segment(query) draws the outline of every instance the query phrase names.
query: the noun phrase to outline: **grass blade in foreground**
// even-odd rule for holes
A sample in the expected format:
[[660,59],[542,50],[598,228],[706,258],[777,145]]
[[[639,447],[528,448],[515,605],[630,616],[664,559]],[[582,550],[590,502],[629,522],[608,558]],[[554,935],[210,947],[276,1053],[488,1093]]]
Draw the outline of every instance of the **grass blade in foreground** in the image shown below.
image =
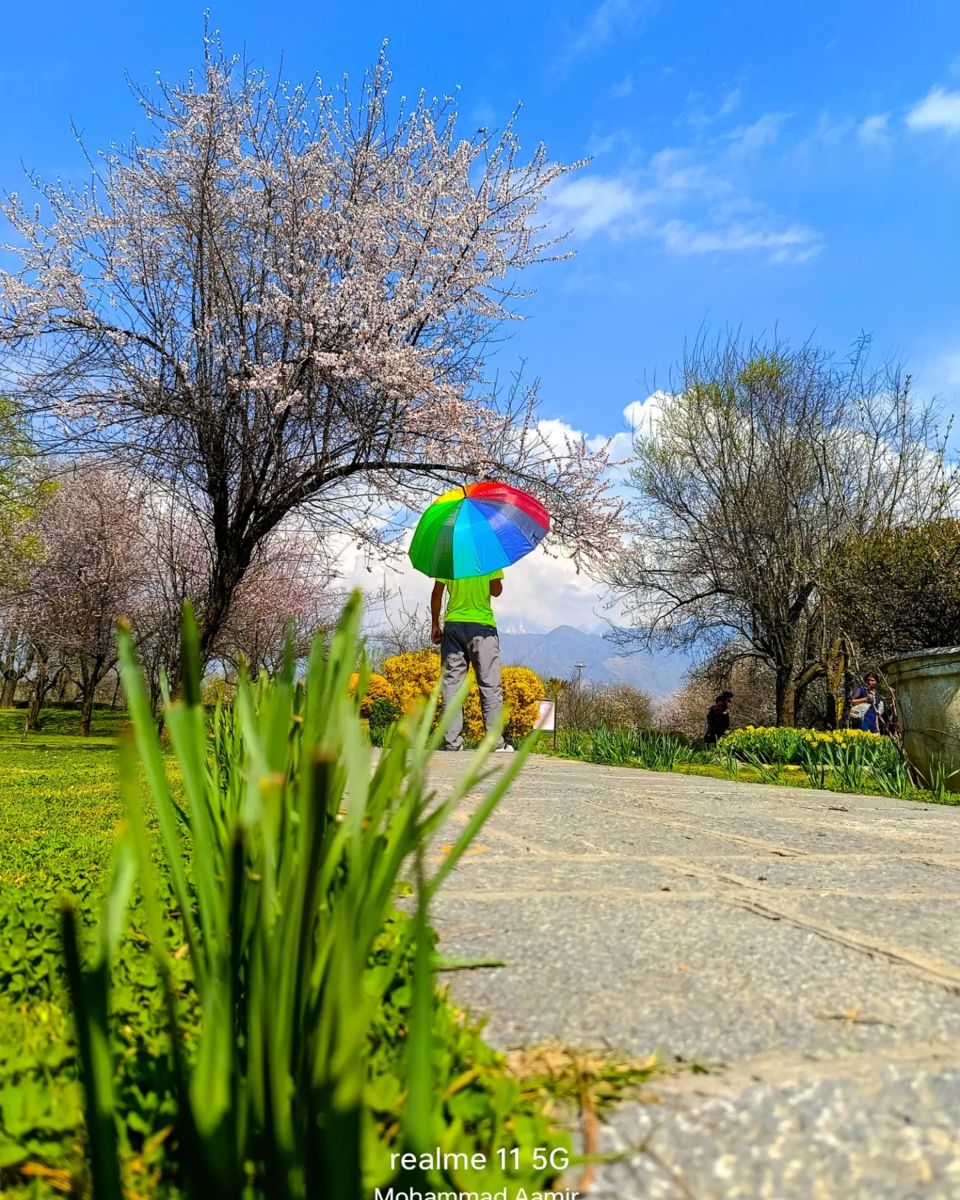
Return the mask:
[[[515,755],[484,798],[445,862],[428,878],[423,866],[426,843],[462,797],[488,777],[496,731],[485,742],[448,800],[438,803],[427,787],[425,774],[439,734],[431,731],[435,703],[419,716],[402,721],[374,766],[359,723],[360,694],[349,697],[349,681],[358,659],[360,603],[354,596],[328,644],[316,643],[303,682],[296,680],[291,655],[276,680],[241,681],[234,706],[208,714],[200,706],[193,618],[186,613],[184,698],[166,702],[164,717],[184,796],[182,816],[127,632],[121,631],[122,670],[154,818],[145,820],[130,764],[123,785],[129,824],[127,859],[137,865],[150,944],[166,1009],[178,1109],[173,1170],[181,1194],[193,1200],[296,1200],[324,1196],[355,1200],[398,1178],[371,1123],[371,1079],[376,1075],[376,1107],[394,1112],[394,1150],[517,1145],[522,1135],[559,1142],[535,1112],[512,1122],[518,1092],[483,1063],[473,1073],[490,1088],[487,1108],[450,1081],[450,1070],[466,1075],[446,1046],[459,1035],[436,992],[426,905],[502,795],[526,756]],[[109,1102],[94,1103],[103,1083],[103,1058],[84,1053],[89,1136],[98,1137],[96,1194],[112,1199]],[[188,1027],[183,998],[173,992],[164,928],[172,919],[182,927],[177,940],[189,949],[200,1028]],[[409,920],[393,908],[402,875],[417,865],[417,916]],[[81,984],[72,991],[80,1028],[97,1031],[105,1018],[105,1000],[95,1010]],[[528,1166],[511,1181],[503,1175],[482,1180],[484,1190],[548,1182]],[[399,1043],[393,1068],[375,1075],[370,1061],[385,1039]],[[444,1172],[413,1172],[403,1182],[449,1184]],[[398,1013],[409,1038],[384,1031],[385,1012]],[[108,910],[110,930],[119,930],[115,895]],[[110,954],[100,963],[106,988]]]

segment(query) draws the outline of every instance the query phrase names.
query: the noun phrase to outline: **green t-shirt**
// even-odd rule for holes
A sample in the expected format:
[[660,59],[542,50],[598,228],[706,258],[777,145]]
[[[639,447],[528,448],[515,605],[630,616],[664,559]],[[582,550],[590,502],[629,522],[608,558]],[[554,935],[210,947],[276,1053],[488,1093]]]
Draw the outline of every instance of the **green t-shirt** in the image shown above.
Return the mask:
[[445,617],[445,621],[459,621],[496,626],[491,604],[490,589],[490,581],[503,578],[503,571],[499,570],[491,574],[452,580],[442,580],[448,591],[448,599]]

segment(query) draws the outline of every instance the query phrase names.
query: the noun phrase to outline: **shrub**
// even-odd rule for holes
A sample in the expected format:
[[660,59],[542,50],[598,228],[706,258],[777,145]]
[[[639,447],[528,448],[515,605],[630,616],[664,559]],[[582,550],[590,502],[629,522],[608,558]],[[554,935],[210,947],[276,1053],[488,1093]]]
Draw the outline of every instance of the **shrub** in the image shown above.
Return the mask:
[[633,761],[637,750],[637,736],[634,730],[616,727],[608,727],[602,720],[597,729],[587,735],[588,741],[586,755],[591,761],[599,763],[628,765]]
[[[542,680],[529,667],[503,667],[502,678],[504,702],[509,711],[504,731],[504,738],[512,744],[521,741],[533,730],[539,715],[539,702],[544,698],[545,690]],[[467,738],[477,741],[484,735],[477,682],[473,679],[464,707],[464,731]]]
[[580,731],[568,729],[559,729],[556,733],[554,744],[557,754],[563,757],[586,759],[590,758],[591,735]]
[[[386,699],[395,704],[394,688],[382,674],[372,673],[369,678],[365,692],[361,698],[360,715],[370,719],[372,706],[378,701]],[[350,677],[348,689],[350,695],[354,695],[359,681],[359,673],[354,672]]]
[[627,728],[609,726],[602,722],[591,732],[560,730],[557,739],[557,750],[562,755],[608,765],[637,765],[654,770],[669,771],[692,761],[694,756],[685,739],[672,734],[653,730],[638,731]]
[[[392,695],[404,713],[408,713],[432,693],[441,677],[441,659],[435,651],[426,650],[393,656],[383,662],[383,674],[392,689]],[[503,667],[502,674],[504,701],[509,710],[504,736],[509,742],[519,742],[531,732],[539,714],[539,702],[546,695],[543,683],[532,669],[524,667]],[[484,734],[478,688],[471,671],[469,690],[464,706],[464,734],[471,741],[479,742]]]
[[395,700],[388,696],[382,696],[374,701],[370,706],[368,719],[370,740],[374,746],[382,746],[388,731],[400,718],[402,714]]
[[638,741],[651,740],[656,741],[665,735],[678,745],[693,750],[698,743],[702,745],[702,740],[699,736],[695,737],[680,729],[668,728],[645,728],[638,731]]
[[865,767],[891,769],[899,760],[899,751],[892,740],[870,732],[858,730],[841,730],[823,731],[800,728],[748,726],[726,733],[719,743],[720,749],[734,754],[743,761],[757,760],[768,764],[829,765],[839,749],[846,749],[853,746],[860,747],[858,759]]
[[639,729],[651,726],[654,718],[653,703],[647,694],[628,684],[585,684],[579,686],[571,685],[559,690],[558,713],[561,728],[574,729],[584,731],[595,730],[602,724],[609,728]]
[[440,679],[441,669],[440,654],[428,649],[422,651],[406,653],[389,657],[383,663],[382,672],[392,690],[394,699],[404,713],[410,713],[424,700],[432,694]]
[[518,742],[527,736],[533,729],[539,716],[539,702],[545,698],[545,690],[543,682],[537,674],[529,668],[520,666],[512,666],[503,668],[503,678],[504,700],[509,712],[504,734],[508,740]]

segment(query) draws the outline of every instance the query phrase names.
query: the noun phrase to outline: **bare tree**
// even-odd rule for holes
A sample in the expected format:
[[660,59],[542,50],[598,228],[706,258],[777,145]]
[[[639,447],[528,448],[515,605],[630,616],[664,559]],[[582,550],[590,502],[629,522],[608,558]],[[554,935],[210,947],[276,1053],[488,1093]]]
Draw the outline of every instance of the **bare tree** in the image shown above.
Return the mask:
[[958,496],[958,476],[946,463],[944,437],[937,434],[934,409],[914,402],[909,381],[894,368],[868,371],[865,344],[859,345],[850,361],[838,362],[810,344],[794,349],[779,341],[767,345],[731,337],[712,346],[700,341],[685,357],[675,393],[666,400],[657,427],[636,441],[637,465],[632,473],[634,538],[610,570],[610,580],[632,609],[636,639],[666,645],[699,645],[709,653],[723,645],[740,657],[756,657],[774,672],[777,723],[793,725],[798,694],[828,670],[831,655],[840,653],[819,592],[831,550],[856,531],[883,529],[948,512]]
[[774,694],[775,684],[773,674],[765,663],[755,658],[744,659],[735,653],[732,659],[722,650],[687,672],[681,686],[661,703],[658,713],[658,723],[662,728],[681,732],[698,739],[704,737],[707,711],[721,691],[733,691],[731,707],[731,729],[747,725],[768,726],[775,720]]
[[381,618],[367,638],[375,665],[390,656],[417,652],[433,647],[431,632],[431,620],[428,605],[415,605],[411,610],[401,592],[392,591],[385,581],[377,593],[367,598],[368,613],[378,612]]
[[490,472],[536,490],[552,513],[558,541],[576,557],[601,556],[615,535],[605,453],[590,453],[582,440],[557,450],[539,428],[532,389],[485,396],[484,350],[501,322],[517,317],[518,272],[557,253],[535,216],[545,191],[567,168],[550,163],[542,145],[523,160],[514,128],[458,139],[453,102],[422,99],[391,117],[387,108],[389,73],[384,60],[368,75],[356,103],[347,93],[274,84],[208,43],[200,80],[138,96],[157,137],[101,155],[89,186],[78,191],[34,180],[43,197],[38,209],[11,198],[5,208],[16,235],[17,270],[0,270],[0,343],[7,347],[18,400],[40,417],[49,441],[65,425],[64,446],[131,460],[180,495],[207,534],[213,562],[201,604],[202,648],[208,656],[227,619],[232,598],[262,544],[294,509],[313,514],[323,532],[344,528],[360,539],[377,537],[387,519],[445,486]]
[[595,731],[602,723],[615,728],[648,729],[654,724],[654,705],[648,694],[626,683],[584,683],[557,681],[544,681],[548,695],[555,695],[557,728],[580,731]]

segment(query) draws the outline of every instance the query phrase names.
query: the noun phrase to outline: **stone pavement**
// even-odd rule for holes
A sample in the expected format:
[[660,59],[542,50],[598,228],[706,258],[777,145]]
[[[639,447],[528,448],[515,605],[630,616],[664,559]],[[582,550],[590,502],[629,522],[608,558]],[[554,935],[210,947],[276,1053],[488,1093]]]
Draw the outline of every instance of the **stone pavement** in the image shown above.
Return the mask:
[[[644,1056],[653,1050],[713,1064],[706,1076],[682,1070],[651,1083],[645,1102],[621,1104],[602,1130],[602,1148],[627,1152],[621,1162],[601,1168],[589,1194],[597,1200],[748,1198],[752,1200],[956,1200],[960,1186],[960,808],[600,766],[534,757],[439,895],[432,917],[446,955],[505,959],[503,968],[459,972],[448,977],[458,1002],[490,1017],[487,1036],[502,1050],[551,1038]],[[446,755],[432,768],[438,788],[463,766],[461,755]]]

